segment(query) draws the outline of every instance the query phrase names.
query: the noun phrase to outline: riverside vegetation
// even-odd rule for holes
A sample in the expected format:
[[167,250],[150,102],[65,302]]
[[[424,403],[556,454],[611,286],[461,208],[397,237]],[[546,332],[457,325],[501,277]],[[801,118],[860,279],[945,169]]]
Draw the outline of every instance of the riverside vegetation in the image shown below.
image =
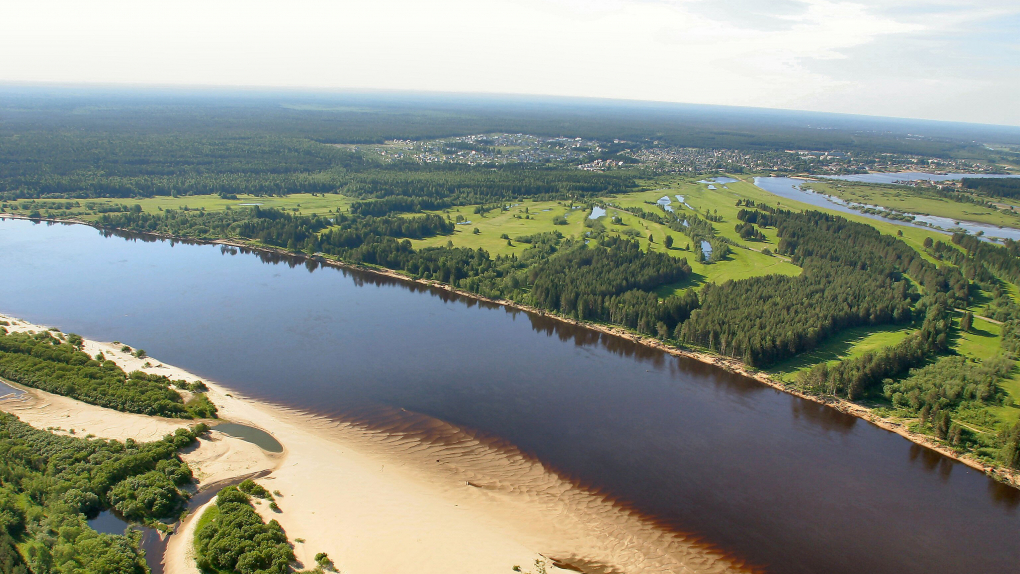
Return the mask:
[[8,333],[0,326],[0,377],[23,385],[66,396],[88,403],[125,412],[180,418],[215,418],[216,408],[203,393],[196,392],[187,404],[171,386],[192,387],[183,381],[172,381],[167,377],[136,371],[127,374],[115,362],[105,359],[101,353],[93,358],[81,350],[82,338],[73,334],[66,336],[49,331],[34,333]]
[[[150,571],[140,547],[141,533],[129,527],[121,536],[93,531],[86,520],[103,511],[115,511],[127,521],[161,529],[183,514],[188,495],[183,487],[193,481],[192,469],[177,454],[209,429],[202,423],[149,443],[63,436],[25,424],[13,415],[0,412],[0,571],[4,574],[146,574]],[[183,418],[214,416],[216,408],[202,392],[204,385],[134,372],[126,375],[115,362],[91,357],[81,351],[82,337],[53,331],[9,333],[0,325],[0,373],[9,380],[119,411]],[[203,571],[246,574],[283,574],[290,570],[295,555],[286,535],[275,520],[265,523],[252,507],[251,497],[267,500],[274,511],[279,511],[272,494],[250,479],[219,492],[216,507],[204,514],[196,533],[197,563]],[[197,399],[184,403],[171,385],[192,391]],[[318,572],[332,564],[326,559],[320,560]]]
[[86,573],[141,574],[149,572],[139,545],[140,533],[130,530],[121,535],[100,534],[88,526],[86,518],[111,508],[130,520],[158,527],[160,519],[176,517],[182,510],[186,494],[179,488],[192,480],[191,470],[176,454],[206,429],[201,424],[191,430],[181,429],[159,441],[147,443],[125,442],[63,436],[32,428],[12,415],[0,412],[0,568],[6,574],[82,574]]
[[[507,299],[575,319],[617,325],[664,342],[732,357],[804,392],[856,401],[990,464],[1018,465],[1020,385],[1014,368],[1020,251],[1012,241],[998,246],[966,235],[948,238],[930,230],[828,212],[775,197],[743,181],[710,187],[701,176],[663,176],[636,166],[610,124],[576,124],[577,135],[603,142],[590,158],[614,161],[620,167],[605,171],[578,170],[575,160],[512,164],[421,163],[361,153],[354,144],[468,132],[465,124],[414,120],[402,128],[385,119],[308,121],[265,111],[269,127],[227,122],[210,127],[207,109],[184,113],[179,124],[134,110],[135,125],[113,115],[75,132],[79,119],[66,117],[55,123],[19,118],[20,140],[4,149],[2,209],[30,217],[73,218],[110,231],[131,231],[202,240],[226,240],[319,258],[388,269],[415,279],[439,282],[486,297]],[[975,197],[1009,197],[1008,185],[965,182],[968,197],[933,197],[954,212],[974,206]],[[90,382],[61,383],[83,400],[135,409],[128,396],[98,395]],[[169,382],[113,373],[132,394],[159,393]],[[199,416],[170,397],[159,407],[166,416]],[[70,343],[39,340],[41,350],[71,348]],[[653,147],[652,137],[629,130],[639,146]],[[527,125],[537,134],[552,128],[537,120]],[[594,206],[606,210],[605,217],[587,218]],[[92,359],[89,367],[101,373],[105,363]]]

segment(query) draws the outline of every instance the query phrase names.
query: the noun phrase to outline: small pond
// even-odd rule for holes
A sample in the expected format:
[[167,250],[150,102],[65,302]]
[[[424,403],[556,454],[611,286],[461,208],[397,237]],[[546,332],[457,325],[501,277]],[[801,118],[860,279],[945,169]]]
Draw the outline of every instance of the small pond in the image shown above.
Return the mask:
[[592,213],[589,215],[589,219],[597,219],[606,215],[607,211],[603,208],[595,205],[592,209]]
[[[110,509],[101,512],[94,518],[87,521],[90,527],[98,532],[105,534],[112,534],[119,535],[124,533],[126,528],[132,525]],[[137,528],[142,529],[140,525],[133,525]]]
[[235,423],[223,422],[210,427],[214,430],[232,437],[238,438],[256,445],[268,452],[275,453],[279,453],[283,451],[283,447],[272,435],[265,431],[251,426]]
[[10,386],[1,381],[0,382],[0,398],[6,397],[8,395],[12,395],[17,396],[22,395],[23,391]]
[[712,253],[712,246],[708,241],[702,240],[701,243],[701,249],[703,253],[703,260],[707,262],[710,258]]

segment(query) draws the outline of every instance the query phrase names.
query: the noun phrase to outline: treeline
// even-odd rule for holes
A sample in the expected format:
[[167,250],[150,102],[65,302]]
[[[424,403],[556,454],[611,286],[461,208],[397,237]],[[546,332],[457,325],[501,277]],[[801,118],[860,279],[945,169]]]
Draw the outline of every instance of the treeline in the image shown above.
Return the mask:
[[204,126],[165,126],[150,132],[127,125],[115,130],[93,124],[88,129],[30,128],[4,140],[0,146],[0,200],[41,199],[135,198],[161,196],[217,195],[233,198],[240,194],[275,196],[299,193],[341,193],[361,199],[412,198],[420,203],[401,201],[358,207],[377,215],[406,211],[524,198],[565,199],[631,191],[637,187],[631,174],[590,172],[560,165],[494,165],[483,168],[453,164],[421,164],[411,161],[383,164],[365,159],[359,152],[320,143],[302,133],[231,129],[211,130]]
[[905,373],[908,369],[919,366],[935,355],[948,351],[948,337],[951,321],[945,295],[941,293],[921,300],[918,304],[918,311],[926,313],[921,328],[899,343],[876,352],[871,350],[856,358],[841,361],[832,367],[823,362],[813,367],[799,382],[807,389],[817,393],[844,396],[850,400],[856,400],[880,386],[885,379]]
[[660,304],[658,297],[652,290],[659,286],[684,280],[692,272],[687,261],[656,252],[642,252],[638,242],[610,236],[596,245],[579,244],[529,269],[530,300],[537,306],[583,320],[604,321],[623,325],[648,334],[662,333],[668,336],[678,323],[686,319],[698,304],[697,296],[692,292],[684,297],[670,296]]
[[775,213],[742,210],[742,220],[761,221],[766,213],[775,223],[780,242],[777,250],[805,269],[799,277],[763,276],[706,286],[701,293],[701,306],[676,332],[676,337],[684,343],[706,347],[722,354],[738,358],[753,366],[770,365],[812,349],[839,331],[855,326],[910,322],[913,317],[911,308],[916,296],[911,292],[907,275],[931,293],[946,293],[955,300],[967,300],[969,284],[956,268],[939,269],[897,238],[882,235],[872,227],[820,212],[795,213],[775,209]]
[[344,195],[364,199],[382,199],[395,196],[434,201],[448,201],[452,205],[467,205],[491,203],[495,201],[528,198],[536,200],[578,199],[610,194],[626,193],[637,189],[633,176],[627,174],[594,172],[572,168],[507,165],[483,169],[455,164],[446,164],[421,166],[415,163],[397,163],[349,175],[350,180],[338,190]]
[[351,215],[374,216],[379,217],[395,213],[412,213],[427,210],[439,210],[451,207],[453,203],[447,199],[417,198],[397,195],[374,200],[353,202],[350,208]]
[[670,335],[698,304],[696,294],[669,298],[661,303],[652,291],[661,285],[680,281],[691,272],[687,262],[661,253],[640,251],[638,242],[609,237],[587,246],[582,242],[573,242],[561,249],[562,234],[546,233],[517,239],[532,246],[519,256],[513,254],[492,258],[486,250],[445,246],[415,250],[405,236],[414,238],[452,231],[453,223],[438,215],[410,217],[355,217],[339,213],[333,218],[293,215],[273,209],[257,209],[222,212],[194,212],[166,211],[159,214],[136,213],[105,215],[99,222],[104,226],[190,237],[239,237],[310,254],[322,253],[350,263],[374,265],[402,271],[417,279],[435,280],[488,297],[524,300],[542,308],[586,320],[598,320],[624,325],[648,334]]
[[701,291],[701,308],[676,332],[676,338],[684,343],[708,348],[721,354],[735,357],[752,366],[767,366],[812,349],[840,331],[856,326],[906,322],[911,319],[911,301],[907,283],[879,275],[860,273],[854,269],[824,261],[811,262],[800,276],[771,275],[707,285]]
[[969,283],[959,270],[951,267],[939,268],[901,240],[881,233],[869,225],[853,222],[842,217],[814,211],[798,214],[778,211],[777,234],[780,240],[777,252],[790,256],[793,263],[805,267],[814,259],[823,259],[866,273],[895,278],[905,274],[919,284],[929,293],[946,292],[953,300],[949,303],[964,302],[968,299]]
[[0,328],[0,377],[23,385],[66,396],[91,404],[122,411],[149,415],[182,418],[209,416],[210,402],[197,402],[193,405],[198,412],[191,411],[178,393],[168,387],[173,383],[165,376],[152,375],[137,371],[127,374],[113,361],[103,359],[101,355],[94,358],[83,352],[71,342],[72,336],[65,342],[47,330],[36,334],[18,333],[7,333]]
[[974,191],[983,195],[1011,199],[1015,199],[1020,197],[1020,178],[963,178],[961,181],[963,188]]
[[101,511],[113,508],[129,513],[129,518],[146,522],[174,516],[180,512],[185,495],[179,487],[191,480],[191,471],[179,458],[178,451],[194,442],[196,435],[206,429],[200,425],[192,431],[181,429],[159,441],[143,443],[85,439],[58,435],[35,429],[7,413],[0,413],[0,563],[5,573],[36,574],[149,574],[137,535],[112,535],[99,533],[88,526],[87,519]]
[[411,217],[388,216],[382,217],[356,217],[340,214],[330,217],[291,214],[275,208],[263,209],[255,205],[251,208],[211,212],[199,211],[165,210],[157,213],[135,212],[101,215],[97,222],[101,227],[153,233],[178,237],[209,238],[242,238],[256,241],[269,245],[313,254],[320,251],[335,254],[384,237],[418,239],[435,235],[452,233],[454,226],[452,222],[438,215],[426,215]]
[[955,233],[952,237],[952,243],[964,249],[970,258],[976,262],[987,267],[992,272],[1001,278],[1016,285],[1020,285],[1020,243],[1007,238],[1002,246],[996,245],[967,234]]

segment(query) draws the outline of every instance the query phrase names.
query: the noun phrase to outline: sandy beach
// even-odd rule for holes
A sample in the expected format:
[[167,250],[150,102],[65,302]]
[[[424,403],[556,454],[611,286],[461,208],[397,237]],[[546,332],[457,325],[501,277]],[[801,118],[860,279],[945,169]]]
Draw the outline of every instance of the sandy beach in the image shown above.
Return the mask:
[[[370,429],[354,422],[338,421],[255,400],[205,379],[222,420],[255,426],[272,434],[285,449],[274,455],[242,440],[213,431],[183,455],[203,485],[264,470],[269,473],[257,481],[276,492],[280,513],[260,504],[259,511],[267,519],[277,519],[286,531],[304,568],[312,567],[314,554],[327,551],[341,573],[508,573],[515,564],[533,572],[535,560],[545,560],[550,572],[735,572],[744,570],[741,565],[693,539],[664,530],[600,494],[576,486],[510,446],[482,441],[464,430],[420,414],[395,409],[390,430]],[[120,413],[28,388],[22,395],[0,400],[0,408],[40,428],[58,427],[77,436],[149,440],[192,422]],[[120,345],[87,340],[84,349],[92,355],[101,351],[128,371],[137,369],[190,381],[199,380],[192,374],[152,358],[138,359],[119,350]],[[170,539],[164,559],[167,574],[197,574],[191,550],[197,512],[188,517]],[[4,316],[16,331],[46,329]]]

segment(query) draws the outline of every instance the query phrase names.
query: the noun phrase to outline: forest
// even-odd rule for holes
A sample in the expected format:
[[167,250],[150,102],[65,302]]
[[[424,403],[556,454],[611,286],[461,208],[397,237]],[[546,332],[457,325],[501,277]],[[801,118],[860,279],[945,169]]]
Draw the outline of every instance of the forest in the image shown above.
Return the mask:
[[156,519],[172,517],[181,512],[185,495],[179,487],[191,481],[191,471],[177,456],[179,450],[193,443],[206,428],[201,424],[192,430],[181,429],[159,441],[147,443],[109,441],[62,436],[33,428],[9,414],[0,413],[0,565],[4,573],[29,574],[146,574],[150,572],[140,551],[138,532],[121,535],[101,534],[89,527],[86,520],[101,511],[115,508],[134,521],[149,523]]
[[707,286],[702,290],[702,304],[681,327],[676,335],[679,340],[738,358],[752,366],[767,366],[814,348],[833,334],[853,326],[908,323],[914,320],[913,307],[919,296],[908,277],[931,293],[942,293],[965,302],[968,295],[968,281],[954,268],[940,269],[895,237],[883,235],[871,226],[850,221],[842,217],[814,211],[799,213],[777,210],[773,213],[742,210],[738,213],[745,222],[772,223],[780,240],[777,251],[805,270],[801,275],[794,277],[775,275],[756,277]]
[[1020,197],[1020,178],[963,178],[961,182],[964,189],[973,191],[979,194],[991,197],[995,197],[1009,199],[1015,199]]
[[658,296],[651,292],[658,286],[679,281],[687,277],[691,270],[686,260],[659,253],[642,252],[638,243],[621,238],[608,238],[599,244],[591,247],[583,243],[528,269],[528,281],[531,286],[529,300],[538,307],[558,312],[569,317],[620,324],[647,334],[661,333],[665,337],[698,306],[698,297],[693,291],[681,296],[670,296],[660,303]]
[[0,377],[30,387],[70,397],[91,404],[126,412],[180,418],[203,418],[215,416],[215,408],[204,395],[186,404],[179,393],[169,387],[175,383],[164,376],[153,375],[138,371],[126,373],[114,362],[99,355],[92,357],[80,350],[81,338],[71,334],[64,339],[50,331],[43,331],[35,334],[9,333],[0,327]]

